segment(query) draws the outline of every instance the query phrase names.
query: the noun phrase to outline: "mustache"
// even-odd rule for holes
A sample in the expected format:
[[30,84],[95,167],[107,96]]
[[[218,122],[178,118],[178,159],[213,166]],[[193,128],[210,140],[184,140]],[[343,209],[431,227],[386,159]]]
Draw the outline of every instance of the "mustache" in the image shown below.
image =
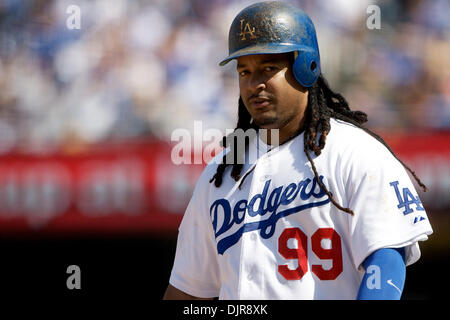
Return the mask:
[[253,94],[249,96],[247,101],[251,101],[255,99],[261,99],[274,100],[275,97],[271,94],[268,93],[264,94]]

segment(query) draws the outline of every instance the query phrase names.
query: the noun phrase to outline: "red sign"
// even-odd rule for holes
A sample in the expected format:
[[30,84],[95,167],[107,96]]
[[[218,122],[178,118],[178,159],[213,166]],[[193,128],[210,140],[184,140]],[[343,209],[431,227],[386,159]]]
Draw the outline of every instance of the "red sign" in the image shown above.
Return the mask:
[[53,154],[39,157],[34,155],[12,154],[0,158],[0,233],[7,233],[30,230],[53,232],[110,232],[157,231],[176,230],[181,220],[182,214],[190,198],[197,179],[203,169],[203,165],[173,165],[170,159],[171,146],[156,142],[101,146],[84,153],[75,155]]

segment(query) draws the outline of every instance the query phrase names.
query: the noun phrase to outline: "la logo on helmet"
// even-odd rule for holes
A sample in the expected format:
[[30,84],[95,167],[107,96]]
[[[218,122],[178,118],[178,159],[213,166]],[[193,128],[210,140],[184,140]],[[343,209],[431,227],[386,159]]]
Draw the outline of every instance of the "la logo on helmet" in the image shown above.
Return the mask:
[[240,36],[242,37],[241,40],[246,40],[246,39],[245,35],[248,34],[250,35],[250,39],[256,39],[256,36],[254,35],[255,31],[255,27],[251,28],[249,23],[247,22],[244,28],[244,23],[245,19],[241,19],[240,21],[241,23],[241,29]]

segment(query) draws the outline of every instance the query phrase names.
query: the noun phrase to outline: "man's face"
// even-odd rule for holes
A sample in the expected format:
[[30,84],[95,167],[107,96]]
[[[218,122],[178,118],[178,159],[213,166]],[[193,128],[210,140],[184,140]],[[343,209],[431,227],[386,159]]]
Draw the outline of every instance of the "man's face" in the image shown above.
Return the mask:
[[304,112],[306,108],[308,91],[295,80],[292,70],[293,59],[287,54],[265,54],[244,56],[237,59],[237,70],[239,77],[239,83],[240,93],[244,103],[253,120],[260,128],[271,129],[280,129],[280,135],[284,129],[287,132],[292,131],[296,131],[302,123]]

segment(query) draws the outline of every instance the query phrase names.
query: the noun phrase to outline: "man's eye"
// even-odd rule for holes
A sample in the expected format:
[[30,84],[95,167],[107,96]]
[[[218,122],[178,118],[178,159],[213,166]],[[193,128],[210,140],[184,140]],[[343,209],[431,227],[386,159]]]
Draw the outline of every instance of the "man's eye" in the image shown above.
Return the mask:
[[266,66],[264,70],[268,72],[271,72],[275,70],[276,68],[272,66]]
[[248,74],[248,71],[244,70],[245,71],[240,71],[239,74],[239,76],[244,76]]

